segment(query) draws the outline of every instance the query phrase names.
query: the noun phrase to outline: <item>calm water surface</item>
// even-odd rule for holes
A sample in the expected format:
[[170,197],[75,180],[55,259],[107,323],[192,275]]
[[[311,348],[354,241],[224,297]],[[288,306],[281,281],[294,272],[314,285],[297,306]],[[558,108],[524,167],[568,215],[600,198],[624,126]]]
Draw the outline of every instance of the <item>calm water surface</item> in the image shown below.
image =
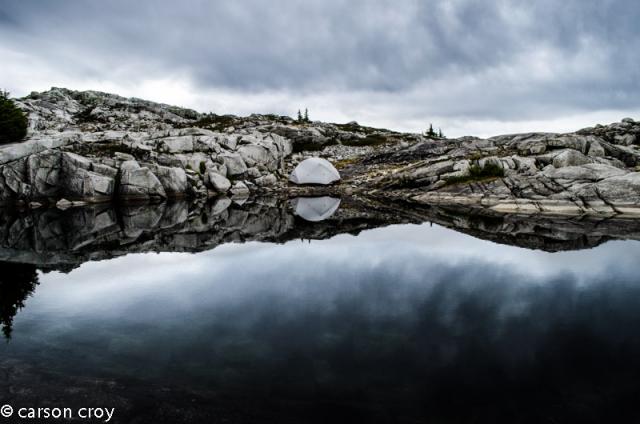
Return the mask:
[[[162,417],[148,418],[143,405],[157,411],[159,402],[171,403],[174,413],[186,420],[184,413],[230,422],[340,422],[610,422],[617,417],[638,417],[640,379],[640,242],[612,241],[589,250],[549,253],[495,244],[434,225],[393,225],[319,241],[297,240],[281,244],[258,243],[226,244],[204,253],[160,253],[132,254],[110,260],[85,263],[67,274],[55,271],[36,274],[39,284],[14,318],[10,342],[0,344],[0,358],[6,371],[19,374],[3,394],[20,401],[19,389],[32,401],[57,404],[74,397],[67,388],[77,386],[84,399],[118,406],[120,422],[162,422]],[[169,422],[175,419],[168,411],[162,416]]]

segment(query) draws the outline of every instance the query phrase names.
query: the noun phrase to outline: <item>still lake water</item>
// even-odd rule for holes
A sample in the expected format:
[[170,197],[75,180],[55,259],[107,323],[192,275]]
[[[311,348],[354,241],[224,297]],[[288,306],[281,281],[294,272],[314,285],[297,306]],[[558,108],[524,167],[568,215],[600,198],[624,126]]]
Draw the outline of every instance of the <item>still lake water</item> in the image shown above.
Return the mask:
[[116,407],[115,422],[606,422],[640,416],[636,410],[640,400],[640,241],[610,241],[591,249],[553,253],[495,244],[436,225],[395,225],[363,231],[359,235],[341,234],[325,240],[293,240],[280,244],[255,242],[225,244],[201,253],[136,253],[108,260],[86,262],[67,273],[37,271],[38,285],[14,318],[10,341],[0,344],[0,362],[7,381],[1,384],[3,400],[61,406],[67,403]]

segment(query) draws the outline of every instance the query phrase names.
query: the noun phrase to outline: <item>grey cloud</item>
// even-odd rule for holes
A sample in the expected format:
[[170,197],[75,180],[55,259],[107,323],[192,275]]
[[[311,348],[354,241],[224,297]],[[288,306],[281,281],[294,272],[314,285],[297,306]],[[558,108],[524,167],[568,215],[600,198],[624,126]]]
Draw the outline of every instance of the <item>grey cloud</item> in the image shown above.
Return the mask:
[[400,103],[412,101],[404,113],[413,117],[435,115],[454,118],[497,119],[542,119],[565,113],[611,109],[631,109],[640,107],[640,38],[637,26],[640,16],[640,4],[632,0],[586,1],[495,1],[357,1],[334,0],[311,2],[278,1],[266,2],[249,0],[234,2],[195,1],[179,5],[173,2],[143,1],[86,2],[82,1],[44,2],[3,1],[0,14],[0,36],[9,48],[43,58],[52,69],[87,78],[135,80],[173,74],[187,75],[198,89],[228,89],[242,94],[273,90],[302,94],[330,92],[367,93]]

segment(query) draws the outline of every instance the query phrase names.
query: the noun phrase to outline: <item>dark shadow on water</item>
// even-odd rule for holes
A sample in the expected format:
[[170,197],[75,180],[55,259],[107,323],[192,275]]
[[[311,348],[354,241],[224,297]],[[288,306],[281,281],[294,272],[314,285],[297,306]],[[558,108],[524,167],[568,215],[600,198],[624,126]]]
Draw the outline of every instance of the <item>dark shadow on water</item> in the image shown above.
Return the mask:
[[0,262],[0,321],[2,325],[2,333],[6,339],[10,339],[12,331],[13,319],[19,310],[24,308],[26,299],[33,294],[39,282],[37,272],[35,265],[27,264]]

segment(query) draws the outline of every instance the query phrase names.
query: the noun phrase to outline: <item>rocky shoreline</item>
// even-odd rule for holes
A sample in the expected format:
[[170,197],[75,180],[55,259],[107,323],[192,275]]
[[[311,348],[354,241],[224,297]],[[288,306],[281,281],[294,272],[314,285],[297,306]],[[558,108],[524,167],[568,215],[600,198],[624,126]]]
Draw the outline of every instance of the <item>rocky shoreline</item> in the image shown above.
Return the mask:
[[[29,116],[29,134],[24,142],[0,146],[0,204],[33,208],[55,206],[62,208],[102,202],[153,202],[176,198],[188,198],[200,201],[219,196],[238,198],[268,194],[292,196],[306,195],[365,196],[412,204],[486,208],[497,212],[525,214],[623,216],[640,216],[640,123],[629,118],[607,126],[599,125],[568,134],[534,133],[498,136],[487,139],[472,137],[440,139],[361,126],[356,123],[338,124],[299,121],[277,115],[222,116],[98,92],[54,88],[46,92],[36,93],[15,101]],[[289,184],[286,178],[297,163],[310,156],[327,157],[343,175],[340,184],[327,187],[302,187]]]

